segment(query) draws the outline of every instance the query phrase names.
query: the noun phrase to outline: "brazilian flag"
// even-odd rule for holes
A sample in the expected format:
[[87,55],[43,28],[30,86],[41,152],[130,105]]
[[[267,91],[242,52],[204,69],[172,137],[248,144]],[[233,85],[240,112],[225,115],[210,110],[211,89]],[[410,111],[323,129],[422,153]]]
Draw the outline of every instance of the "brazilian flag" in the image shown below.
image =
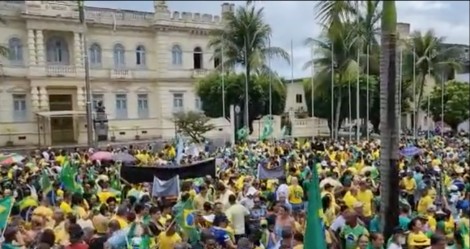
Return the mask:
[[10,212],[13,204],[13,197],[9,196],[10,197],[6,197],[0,200],[0,229],[4,229],[7,225],[9,216],[10,216]]

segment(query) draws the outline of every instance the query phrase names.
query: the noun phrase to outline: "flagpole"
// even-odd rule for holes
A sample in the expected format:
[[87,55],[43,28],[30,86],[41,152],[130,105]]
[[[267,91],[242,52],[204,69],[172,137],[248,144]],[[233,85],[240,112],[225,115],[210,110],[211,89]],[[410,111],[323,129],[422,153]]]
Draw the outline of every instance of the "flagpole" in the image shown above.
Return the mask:
[[428,95],[427,102],[427,117],[426,121],[427,131],[427,137],[429,140],[430,134],[430,95]]
[[351,81],[348,81],[348,109],[349,107],[348,116],[348,121],[349,129],[348,133],[349,141],[350,143],[352,140],[352,106],[351,85]]
[[402,87],[403,69],[403,50],[401,47],[399,53],[399,64],[400,62],[399,69],[399,89],[398,96],[399,94],[399,99],[398,103],[399,107],[398,127],[399,133],[398,132],[399,141],[401,140],[402,122]]
[[441,130],[441,137],[445,136],[444,135],[444,100],[445,86],[445,82],[444,75],[441,74],[442,83],[441,92],[441,126],[442,126],[440,130]]
[[294,81],[294,62],[293,47],[293,39],[291,39],[291,83],[295,82]]
[[416,139],[417,125],[417,116],[416,118],[417,113],[416,108],[417,110],[416,95],[416,54],[415,47],[413,47],[413,73],[412,71],[413,77],[413,138]]
[[249,81],[247,73],[248,73],[247,70],[248,68],[249,58],[247,58],[248,54],[248,44],[247,37],[245,37],[244,46],[245,44],[245,109],[245,126],[249,129],[250,125],[249,127]]
[[370,48],[368,44],[366,50],[366,77],[367,75],[366,82],[366,99],[367,97],[366,104],[366,120],[365,122],[366,126],[365,131],[366,129],[366,139],[369,140],[369,129],[368,123],[369,125],[370,111],[370,100],[369,77],[369,73],[370,67],[369,69],[370,64],[369,59]]
[[314,73],[315,73],[314,68],[314,49],[312,45],[311,52],[311,60],[312,64],[311,71],[311,112],[312,120],[314,120],[314,113],[315,115],[314,108]]
[[[356,86],[356,133],[356,142],[359,143],[360,141],[360,132],[359,134],[360,128],[360,91],[359,87],[360,77],[360,70],[361,72],[360,65],[360,53],[362,48],[361,43],[360,41],[359,44],[357,51],[357,63],[358,69],[357,73]],[[357,19],[357,25],[359,25],[359,19],[360,15],[359,6],[359,1],[356,1]]]
[[221,53],[221,57],[220,55],[221,63],[221,74],[222,92],[222,117],[225,118],[226,118],[226,113],[225,96],[225,80],[224,63],[224,45],[222,40]]
[[[272,92],[272,73],[273,72],[269,71],[269,114],[271,119],[273,112]],[[269,54],[268,59],[268,66],[270,70],[271,68],[271,57]],[[269,47],[270,49],[271,47],[271,39],[270,37],[268,41]]]
[[84,1],[78,0],[79,10],[79,16],[80,22],[83,27],[83,31],[82,35],[83,43],[84,64],[85,74],[85,87],[86,101],[87,133],[87,143],[89,147],[92,147],[94,143],[93,134],[92,106],[91,105],[91,93],[89,60],[88,55],[87,39],[86,35],[87,29],[85,14],[85,10]]
[[331,119],[331,138],[334,139],[336,135],[336,129],[334,114],[334,81],[335,71],[334,52],[334,44],[332,41],[331,46]]

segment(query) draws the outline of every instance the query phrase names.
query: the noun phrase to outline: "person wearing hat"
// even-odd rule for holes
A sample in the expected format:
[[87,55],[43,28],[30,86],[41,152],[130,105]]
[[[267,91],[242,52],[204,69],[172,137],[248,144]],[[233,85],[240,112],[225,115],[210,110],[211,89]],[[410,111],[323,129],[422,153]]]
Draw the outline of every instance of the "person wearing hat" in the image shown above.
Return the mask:
[[413,219],[412,219],[409,225],[409,231],[407,238],[407,244],[409,249],[418,249],[430,246],[430,240],[423,231],[423,224],[420,218],[415,218]]

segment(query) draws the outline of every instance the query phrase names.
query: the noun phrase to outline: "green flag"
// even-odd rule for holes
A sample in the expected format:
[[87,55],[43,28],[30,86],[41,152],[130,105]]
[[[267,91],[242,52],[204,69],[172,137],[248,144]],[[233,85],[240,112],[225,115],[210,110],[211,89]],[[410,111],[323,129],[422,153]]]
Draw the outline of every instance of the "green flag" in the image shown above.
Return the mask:
[[82,190],[81,186],[77,183],[75,179],[77,174],[77,169],[72,165],[71,165],[70,161],[66,161],[60,172],[59,179],[63,186],[64,186],[65,190],[69,191],[73,193],[77,192],[81,192]]
[[180,201],[176,204],[174,208],[176,213],[174,218],[176,223],[180,228],[182,232],[188,239],[192,243],[193,243],[199,240],[199,233],[196,227],[196,214],[193,208],[193,203],[191,197],[185,201]]
[[40,186],[43,193],[44,194],[45,194],[49,193],[52,189],[52,184],[49,177],[45,171],[43,171],[40,178]]
[[237,131],[237,136],[239,140],[244,140],[248,137],[249,133],[247,128],[245,127],[242,128]]
[[263,140],[268,138],[273,132],[273,126],[272,122],[271,117],[265,117],[263,123],[263,129],[260,135],[260,140]]
[[323,229],[322,216],[321,196],[319,186],[319,180],[318,173],[316,167],[312,167],[312,176],[311,183],[308,190],[308,200],[307,219],[306,230],[304,238],[304,249],[327,249],[325,238],[325,230]]
[[4,229],[7,225],[13,203],[13,197],[6,197],[0,200],[0,229]]

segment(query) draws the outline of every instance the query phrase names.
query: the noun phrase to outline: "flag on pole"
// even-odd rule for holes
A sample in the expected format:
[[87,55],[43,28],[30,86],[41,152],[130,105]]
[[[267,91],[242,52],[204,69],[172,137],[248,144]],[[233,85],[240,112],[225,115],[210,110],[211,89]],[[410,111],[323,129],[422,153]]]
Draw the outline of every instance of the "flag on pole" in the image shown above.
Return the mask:
[[179,134],[177,134],[176,137],[176,156],[175,161],[177,165],[180,164],[181,160],[183,156],[184,145],[184,141],[181,135]]
[[44,195],[52,191],[52,184],[49,177],[46,172],[47,171],[43,171],[40,177],[40,181],[39,182],[41,189]]
[[322,222],[322,215],[321,196],[319,186],[319,179],[317,169],[316,167],[312,167],[312,180],[310,186],[308,190],[308,198],[307,221],[305,234],[304,238],[304,249],[326,249],[325,232]]
[[248,137],[249,131],[248,133],[248,128],[246,127],[244,127],[240,129],[237,132],[237,136],[239,140],[244,140]]
[[271,117],[265,117],[263,123],[263,129],[260,135],[260,140],[263,140],[268,138],[273,132],[273,123]]
[[7,225],[8,221],[11,211],[11,209],[13,205],[13,197],[9,196],[10,197],[6,197],[0,200],[0,229],[4,229]]
[[65,190],[75,193],[76,192],[80,192],[80,194],[83,190],[80,185],[76,182],[77,171],[75,167],[71,165],[70,161],[67,161],[62,168],[59,175],[59,179],[63,186]]
[[180,185],[179,176],[177,175],[172,178],[168,180],[162,180],[154,176],[153,184],[152,189],[152,196],[155,197],[164,197],[179,196],[180,190]]

